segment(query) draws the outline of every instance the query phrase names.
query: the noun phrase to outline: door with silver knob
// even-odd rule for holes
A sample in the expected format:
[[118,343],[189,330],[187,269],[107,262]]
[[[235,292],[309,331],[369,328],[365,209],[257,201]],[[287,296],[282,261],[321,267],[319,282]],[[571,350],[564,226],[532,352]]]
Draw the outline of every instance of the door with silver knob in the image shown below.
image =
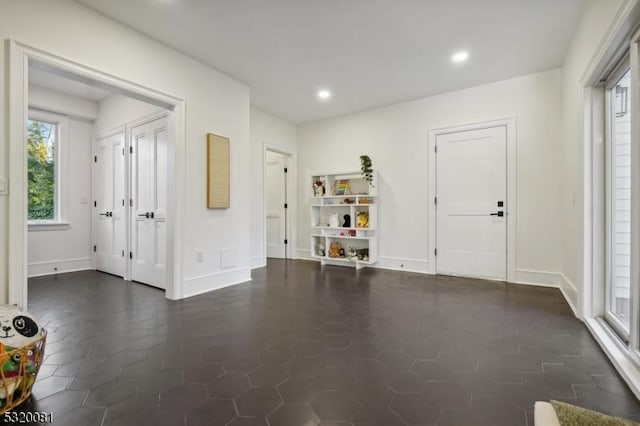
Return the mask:
[[126,269],[126,221],[124,209],[125,191],[125,157],[124,153],[125,139],[124,131],[96,138],[93,144],[93,168],[92,172],[93,180],[93,204],[92,208],[93,220],[93,245],[95,268],[101,271],[124,277]]
[[132,127],[130,135],[132,151],[130,155],[131,159],[131,195],[133,205],[131,211],[132,218],[131,223],[131,279],[137,281],[164,289],[166,285],[166,243],[167,171],[167,118],[162,118]]

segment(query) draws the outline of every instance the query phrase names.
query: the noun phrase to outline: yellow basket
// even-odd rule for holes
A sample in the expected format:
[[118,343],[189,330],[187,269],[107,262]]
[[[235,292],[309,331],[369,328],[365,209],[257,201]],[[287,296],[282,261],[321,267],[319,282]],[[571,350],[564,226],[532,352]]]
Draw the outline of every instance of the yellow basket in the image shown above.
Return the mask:
[[29,398],[39,370],[43,360],[46,341],[46,331],[43,330],[42,336],[35,341],[23,347],[8,350],[0,344],[0,414],[13,409]]

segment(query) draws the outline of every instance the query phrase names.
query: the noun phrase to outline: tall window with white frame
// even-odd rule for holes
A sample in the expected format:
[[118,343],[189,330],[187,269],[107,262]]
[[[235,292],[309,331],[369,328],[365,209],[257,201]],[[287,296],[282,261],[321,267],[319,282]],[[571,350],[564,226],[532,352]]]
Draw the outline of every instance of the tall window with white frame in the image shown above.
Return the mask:
[[28,221],[55,221],[57,217],[57,196],[56,161],[58,146],[58,127],[57,123],[51,123],[34,119],[29,119],[27,125],[27,149],[28,159],[27,167],[28,189]]
[[628,55],[610,76],[607,80],[607,145],[607,207],[608,238],[606,303],[605,318],[612,328],[625,340],[629,339],[631,300],[631,90],[630,86],[631,74]]
[[68,225],[67,221],[68,203],[68,151],[69,123],[68,118],[62,115],[43,111],[30,110],[26,127],[27,141],[27,187],[28,217],[29,229],[64,227]]

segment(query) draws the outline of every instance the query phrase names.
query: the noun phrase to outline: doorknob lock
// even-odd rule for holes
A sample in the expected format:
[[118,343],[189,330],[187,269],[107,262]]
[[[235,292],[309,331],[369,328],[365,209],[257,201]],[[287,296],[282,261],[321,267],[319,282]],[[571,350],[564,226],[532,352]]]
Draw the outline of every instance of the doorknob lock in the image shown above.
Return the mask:
[[148,218],[150,217],[150,213],[148,212],[145,213],[136,215],[139,217],[143,217]]
[[490,213],[490,216],[495,216],[502,217],[504,216],[504,212],[502,211],[501,211],[494,213]]

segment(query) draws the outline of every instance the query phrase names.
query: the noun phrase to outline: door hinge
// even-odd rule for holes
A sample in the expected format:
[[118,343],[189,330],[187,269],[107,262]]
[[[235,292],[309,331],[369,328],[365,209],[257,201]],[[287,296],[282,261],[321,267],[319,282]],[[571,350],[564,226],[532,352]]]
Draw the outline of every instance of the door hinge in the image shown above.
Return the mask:
[[284,241],[284,244],[288,244],[288,240],[286,238]]
[[97,247],[95,244],[93,247],[93,252],[96,252],[97,251]]
[[288,207],[288,203],[284,203],[284,208],[287,209]]
[[434,204],[437,205],[437,197],[434,197]]
[[94,200],[94,207],[97,207],[97,201]]
[[126,205],[125,204],[125,200],[123,198],[122,200],[122,206]]
[[131,145],[129,149],[130,154],[133,154],[133,148]]
[[434,151],[437,155],[437,145],[435,145],[434,147]]
[[435,248],[434,251],[434,255],[437,256],[437,248]]
[[288,172],[288,168],[286,166],[284,169],[284,173],[287,173]]
[[97,163],[97,156],[94,156],[94,163]]
[[129,259],[133,259],[133,255],[132,252],[129,252]]
[[122,255],[121,253],[122,257],[125,257],[125,252],[126,251],[122,250]]
[[133,205],[133,201],[131,198],[129,201],[129,206],[132,207]]

